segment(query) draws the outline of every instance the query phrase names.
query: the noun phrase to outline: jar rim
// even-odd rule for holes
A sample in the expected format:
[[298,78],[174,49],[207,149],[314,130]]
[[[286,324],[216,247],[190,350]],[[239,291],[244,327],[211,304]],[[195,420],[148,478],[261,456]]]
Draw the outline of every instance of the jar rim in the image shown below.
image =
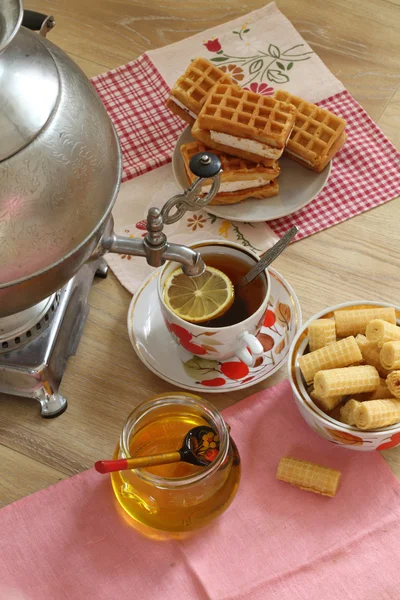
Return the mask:
[[169,392],[157,395],[150,398],[140,404],[132,410],[125,422],[120,437],[120,450],[125,458],[130,457],[129,441],[133,426],[137,421],[152,410],[165,404],[180,404],[187,403],[190,405],[194,405],[211,418],[214,426],[219,436],[220,440],[219,452],[216,458],[200,472],[190,476],[175,478],[167,478],[153,474],[143,469],[132,469],[137,477],[157,487],[172,489],[186,486],[201,482],[204,479],[217,471],[225,460],[227,456],[229,448],[229,433],[228,428],[220,412],[209,402],[199,396],[184,392]]

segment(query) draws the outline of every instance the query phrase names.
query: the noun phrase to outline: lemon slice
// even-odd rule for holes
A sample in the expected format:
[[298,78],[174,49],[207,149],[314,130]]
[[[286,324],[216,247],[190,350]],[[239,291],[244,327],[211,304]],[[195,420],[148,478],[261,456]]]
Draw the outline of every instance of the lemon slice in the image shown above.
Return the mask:
[[184,274],[180,267],[171,273],[164,286],[164,301],[171,311],[184,320],[194,323],[201,323],[219,317],[230,308],[234,300],[234,290],[232,282],[224,273],[212,267],[206,267],[204,273],[197,277],[190,277]]

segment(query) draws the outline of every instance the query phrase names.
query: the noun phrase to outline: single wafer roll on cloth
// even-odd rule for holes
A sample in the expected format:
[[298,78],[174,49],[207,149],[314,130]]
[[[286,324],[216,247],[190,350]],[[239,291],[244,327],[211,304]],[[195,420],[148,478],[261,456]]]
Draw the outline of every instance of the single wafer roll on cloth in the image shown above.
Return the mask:
[[393,341],[384,343],[380,352],[380,357],[381,365],[386,369],[391,370],[400,369],[400,341]]
[[377,344],[373,342],[368,341],[366,337],[362,334],[358,334],[355,339],[360,349],[364,362],[375,367],[378,371],[382,377],[386,377],[389,371],[382,366],[380,359],[380,350]]
[[389,399],[385,399],[373,400],[361,403],[361,406],[357,408],[354,414],[355,425],[360,429],[364,430],[375,429],[388,426],[400,422],[400,400],[393,398]]
[[345,367],[362,361],[362,355],[360,350],[354,337],[349,337],[304,355],[298,358],[298,363],[302,373],[307,383],[311,383],[316,373],[321,370],[326,369],[331,369],[339,367]]
[[395,309],[391,307],[390,308],[382,307],[380,308],[345,310],[334,311],[334,317],[336,325],[336,333],[338,337],[343,337],[360,334],[365,334],[365,332],[368,322],[374,319],[381,319],[393,324],[396,324],[396,318]]
[[343,423],[350,425],[355,425],[355,421],[354,416],[355,411],[360,405],[361,407],[361,402],[354,399],[351,399],[343,405],[340,409],[340,418]]
[[378,371],[373,367],[369,365],[358,366],[319,371],[314,378],[314,390],[318,397],[329,397],[337,395],[347,395],[373,391],[379,387],[380,379]]
[[388,341],[396,341],[400,340],[400,327],[399,327],[381,319],[374,319],[367,324],[366,331],[366,336],[369,341],[377,343],[378,348],[382,348],[383,344]]
[[310,324],[308,328],[308,335],[309,345],[310,351],[314,351],[326,346],[331,343],[336,342],[336,336],[335,321],[332,319],[317,319]]
[[337,490],[341,474],[338,470],[318,465],[311,462],[289,457],[284,457],[280,459],[276,475],[277,479],[294,485],[304,490],[331,497],[335,497]]
[[386,381],[388,388],[391,394],[397,398],[400,398],[400,370],[397,370],[390,373],[387,378]]
[[310,396],[316,405],[326,412],[330,412],[337,406],[338,406],[343,399],[343,396],[339,395],[325,398],[322,398],[316,395],[315,390],[310,392]]

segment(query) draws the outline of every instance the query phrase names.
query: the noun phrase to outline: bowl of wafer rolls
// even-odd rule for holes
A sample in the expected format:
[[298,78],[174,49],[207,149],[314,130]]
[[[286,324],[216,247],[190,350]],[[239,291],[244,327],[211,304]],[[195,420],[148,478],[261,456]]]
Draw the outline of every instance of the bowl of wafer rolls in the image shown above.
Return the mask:
[[386,303],[360,301],[346,303],[327,308],[308,320],[299,331],[292,343],[288,360],[289,378],[296,404],[305,421],[317,434],[335,444],[361,451],[378,450],[395,447],[400,444],[400,308]]

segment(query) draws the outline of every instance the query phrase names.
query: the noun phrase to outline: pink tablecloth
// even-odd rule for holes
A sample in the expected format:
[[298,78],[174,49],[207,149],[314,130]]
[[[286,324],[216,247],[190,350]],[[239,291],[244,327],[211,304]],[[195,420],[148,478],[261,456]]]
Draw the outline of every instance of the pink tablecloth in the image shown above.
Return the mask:
[[[225,412],[242,455],[243,475],[238,495],[228,511],[209,529],[184,542],[155,542],[141,537],[123,521],[114,509],[109,481],[92,470],[80,474],[4,508],[0,512],[0,600],[7,600],[192,600],[337,600],[386,600],[399,598],[400,574],[398,564],[400,545],[400,487],[379,453],[361,453],[343,449],[320,438],[304,424],[293,403],[288,383],[284,383],[254,395]],[[280,457],[286,453],[342,470],[341,486],[336,498],[330,499],[299,490],[275,479],[276,467]]]

